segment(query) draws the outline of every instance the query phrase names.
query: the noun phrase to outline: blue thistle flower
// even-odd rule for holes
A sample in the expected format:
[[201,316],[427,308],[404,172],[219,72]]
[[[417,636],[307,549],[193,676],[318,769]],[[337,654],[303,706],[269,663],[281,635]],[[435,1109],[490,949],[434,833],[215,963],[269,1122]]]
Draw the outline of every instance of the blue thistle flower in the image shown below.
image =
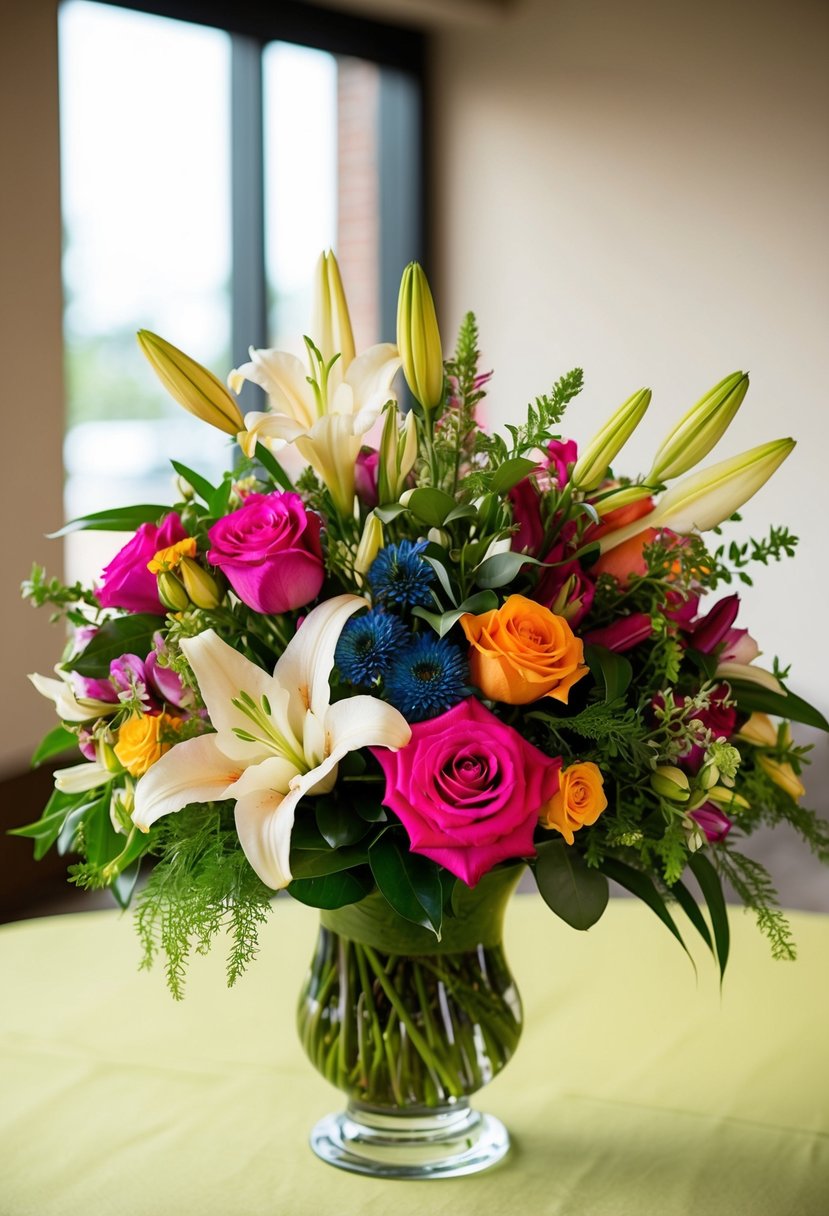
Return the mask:
[[417,634],[397,657],[385,678],[384,697],[412,723],[435,717],[463,699],[468,693],[467,683],[468,675],[466,660],[457,647],[431,634]]
[[345,681],[357,685],[372,685],[384,676],[395,658],[403,650],[409,635],[400,618],[378,610],[373,609],[349,620],[340,634],[335,653],[335,663]]
[[394,603],[402,607],[423,606],[433,606],[431,588],[435,580],[435,575],[430,565],[421,557],[426,545],[425,541],[415,542],[405,539],[396,544],[388,545],[379,552],[368,572],[368,580],[376,599]]

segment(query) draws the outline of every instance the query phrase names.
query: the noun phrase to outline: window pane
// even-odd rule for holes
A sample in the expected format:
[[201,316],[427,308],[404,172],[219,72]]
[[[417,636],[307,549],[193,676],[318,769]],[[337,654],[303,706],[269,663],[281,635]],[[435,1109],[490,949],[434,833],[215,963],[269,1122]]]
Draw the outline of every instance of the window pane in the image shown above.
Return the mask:
[[[68,403],[66,511],[69,517],[113,504],[170,500],[171,455],[210,474],[227,464],[227,440],[181,410],[163,390],[135,344],[136,329],[151,328],[218,371],[230,366],[230,228],[229,109],[230,38],[220,31],[79,0],[68,0],[59,11],[66,374]],[[83,534],[67,539],[69,578],[92,576],[120,540],[108,535]]]

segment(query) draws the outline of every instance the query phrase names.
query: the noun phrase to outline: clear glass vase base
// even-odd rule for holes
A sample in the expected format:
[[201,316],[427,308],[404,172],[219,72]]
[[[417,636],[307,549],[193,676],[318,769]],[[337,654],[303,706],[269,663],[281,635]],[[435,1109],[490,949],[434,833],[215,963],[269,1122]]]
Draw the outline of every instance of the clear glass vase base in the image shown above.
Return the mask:
[[311,1147],[318,1157],[336,1167],[369,1176],[415,1180],[469,1175],[491,1168],[506,1156],[510,1145],[508,1131],[498,1119],[473,1110],[465,1103],[440,1111],[415,1114],[392,1114],[371,1110],[351,1102],[345,1112],[327,1116],[314,1127],[310,1139]]

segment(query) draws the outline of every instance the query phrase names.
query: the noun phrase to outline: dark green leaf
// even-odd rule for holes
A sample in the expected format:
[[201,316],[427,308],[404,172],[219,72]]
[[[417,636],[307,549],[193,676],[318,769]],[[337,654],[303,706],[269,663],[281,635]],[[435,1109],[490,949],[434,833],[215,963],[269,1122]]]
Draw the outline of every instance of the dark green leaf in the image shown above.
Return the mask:
[[217,489],[208,480],[185,465],[175,460],[170,461],[175,470],[193,489],[202,499],[205,503],[209,503]]
[[69,853],[77,851],[79,830],[84,817],[94,803],[88,801],[72,809],[66,817],[56,842],[56,849],[59,855],[64,856]]
[[707,680],[714,680],[718,663],[716,656],[702,653],[690,647],[685,650],[685,655],[703,674]]
[[355,871],[347,871],[309,879],[294,879],[287,888],[288,893],[300,902],[318,908],[333,909],[357,902],[365,897],[373,889],[373,882],[369,871],[362,869]]
[[724,975],[729,954],[730,934],[726,906],[720,879],[711,862],[701,852],[689,855],[688,864],[698,883],[706,901],[711,919],[721,979]]
[[121,870],[113,882],[111,888],[117,903],[122,909],[126,909],[129,905],[137,883],[141,867],[141,858],[139,858]]
[[822,713],[804,700],[792,693],[779,693],[753,682],[728,679],[728,681],[740,710],[747,713],[762,712],[812,726],[825,731],[829,731],[829,723]]
[[662,897],[652,881],[646,874],[614,858],[605,857],[601,864],[602,871],[610,878],[639,898],[651,908],[674,936],[691,959],[693,965],[693,960],[675,923]]
[[267,447],[258,442],[255,449],[255,457],[263,467],[283,489],[288,491],[293,490],[293,484],[285,471]]
[[9,830],[9,834],[34,840],[34,858],[40,860],[57,839],[70,812],[87,801],[86,793],[68,794],[55,790],[50,797],[39,820],[31,824]]
[[77,736],[59,724],[45,736],[33,754],[31,761],[32,767],[37,767],[50,758],[63,753],[77,746]]
[[126,843],[126,837],[115,831],[110,818],[110,792],[108,788],[104,794],[89,806],[83,817],[83,851],[88,862],[97,867],[101,867],[118,856]]
[[607,905],[609,894],[607,879],[600,871],[588,867],[576,849],[557,839],[538,845],[538,855],[533,867],[539,891],[543,899],[556,914],[575,929],[586,930],[599,920]]
[[524,457],[514,457],[501,464],[492,476],[489,483],[490,491],[496,494],[503,494],[507,492],[537,468],[537,462]]
[[467,613],[478,614],[484,613],[498,607],[498,598],[492,590],[478,592],[468,598],[458,607],[442,614],[435,613],[418,606],[412,609],[412,614],[427,621],[442,639],[451,630],[461,617]]
[[605,687],[604,701],[609,702],[624,696],[632,678],[633,671],[631,664],[625,656],[618,654],[598,645],[588,645],[584,647],[585,660],[597,682]]
[[480,588],[498,588],[510,583],[525,565],[541,565],[539,561],[525,554],[509,551],[496,554],[485,559],[476,569],[474,573],[475,581]]
[[142,524],[148,522],[154,523],[164,516],[170,513],[171,507],[154,504],[143,504],[119,508],[114,508],[92,513],[70,521],[57,531],[49,535],[49,539],[58,538],[75,531],[86,530],[111,531],[134,531]]
[[[457,604],[457,595],[455,589],[452,584],[449,573],[442,560],[427,552],[423,554],[424,559],[434,571],[442,588],[452,605]],[[446,556],[441,550],[441,557]],[[437,545],[433,547],[437,550]]]
[[317,800],[315,815],[317,824],[321,834],[333,850],[353,844],[362,839],[369,829],[368,825],[351,806],[334,797],[322,797]]
[[292,872],[297,879],[310,879],[344,871],[367,862],[368,854],[366,848],[348,847],[332,849],[328,847],[323,850],[306,850],[292,849],[290,861]]
[[208,505],[210,516],[217,519],[226,513],[232,488],[232,482],[229,478],[224,480],[211,496]]
[[715,955],[714,944],[707,924],[697,903],[692,894],[681,881],[676,881],[671,886],[671,892],[679,905],[686,914],[693,925],[700,934],[708,947]]
[[407,511],[406,507],[399,503],[394,503],[374,508],[374,514],[384,523],[388,523]]
[[407,920],[431,929],[440,940],[442,920],[443,896],[439,866],[427,858],[411,852],[397,841],[393,833],[386,831],[369,848],[369,863],[377,886],[393,909]]
[[476,518],[478,514],[477,508],[470,503],[457,505],[446,517],[444,521],[445,526],[455,521],[467,518]]
[[103,624],[79,657],[72,661],[72,669],[81,675],[94,678],[108,677],[111,661],[126,653],[133,653],[142,658],[146,657],[152,647],[154,633],[159,629],[162,619],[160,615],[149,613],[136,613],[131,615],[112,619]]
[[406,501],[406,505],[413,515],[422,522],[434,527],[441,527],[444,523],[447,516],[457,505],[455,499],[450,495],[438,489],[425,487],[412,490]]

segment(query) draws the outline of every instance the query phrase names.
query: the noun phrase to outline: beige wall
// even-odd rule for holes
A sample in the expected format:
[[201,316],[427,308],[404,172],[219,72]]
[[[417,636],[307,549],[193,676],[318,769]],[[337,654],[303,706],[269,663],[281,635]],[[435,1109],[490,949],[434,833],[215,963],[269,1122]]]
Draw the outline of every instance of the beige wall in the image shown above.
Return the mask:
[[[486,365],[497,369],[488,411],[491,422],[506,421],[573,364],[585,367],[587,390],[568,418],[571,434],[585,441],[606,414],[641,384],[654,388],[649,427],[629,444],[629,469],[645,471],[659,435],[711,384],[737,366],[751,371],[752,391],[720,450],[726,456],[780,435],[793,434],[800,443],[793,456],[744,512],[754,534],[786,521],[802,539],[799,560],[761,572],[745,597],[741,623],[749,626],[770,659],[776,650],[792,664],[795,687],[829,713],[829,663],[824,639],[829,587],[825,523],[827,516],[827,182],[829,175],[827,38],[829,10],[823,2],[742,0],[520,0],[488,27],[437,32],[434,83],[436,265],[444,329],[452,329],[469,306],[479,314]],[[810,791],[812,805],[827,806],[827,742],[820,735]]]
[[0,7],[0,159],[3,181],[0,191],[0,366],[3,370],[2,439],[0,446],[0,525],[2,529],[2,596],[0,612],[0,668],[3,684],[3,714],[0,776],[25,762],[42,732],[56,723],[52,706],[37,695],[25,679],[27,671],[47,671],[59,656],[60,634],[49,628],[47,611],[38,612],[20,599],[17,588],[35,560],[47,565],[52,574],[61,574],[61,545],[43,538],[62,521],[62,466],[63,402],[62,391],[56,7],[54,0],[2,0]]

